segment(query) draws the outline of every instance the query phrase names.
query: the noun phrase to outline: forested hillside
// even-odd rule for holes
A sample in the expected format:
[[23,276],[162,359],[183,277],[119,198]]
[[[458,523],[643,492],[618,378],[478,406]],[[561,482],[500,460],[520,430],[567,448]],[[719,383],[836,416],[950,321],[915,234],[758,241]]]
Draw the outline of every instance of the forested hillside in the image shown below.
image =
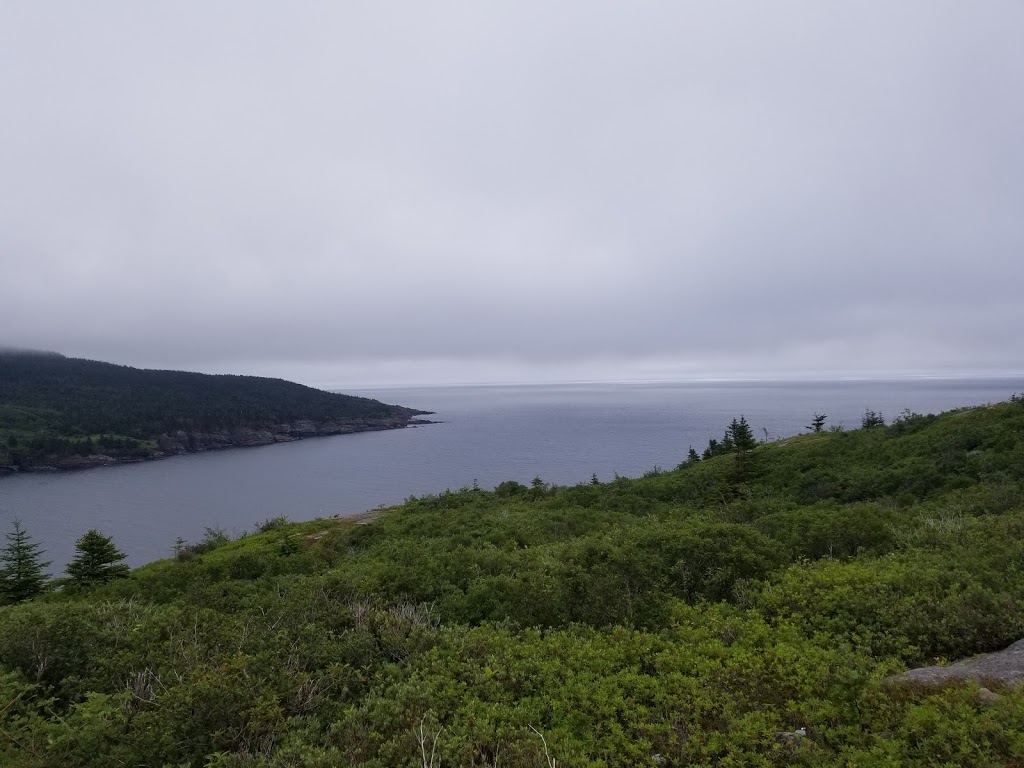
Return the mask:
[[991,681],[942,687],[895,684],[885,679],[911,666],[945,662],[1003,648],[1024,635],[1024,399],[930,417],[907,413],[890,426],[813,433],[764,446],[736,442],[738,422],[705,461],[693,454],[676,470],[567,487],[507,482],[490,491],[466,488],[417,499],[358,522],[332,519],[293,524],[274,519],[244,538],[228,542],[216,531],[177,555],[98,586],[68,585],[0,612],[0,764],[14,768],[53,766],[527,766],[1003,766],[1024,764],[1024,691]]
[[[219,446],[201,436],[224,432],[221,443],[274,442],[273,432],[260,438],[231,436],[232,429],[266,430],[308,421],[305,431],[316,433],[402,425],[421,412],[364,398],[326,392],[284,380],[234,375],[209,375],[179,371],[145,370],[101,362],[67,358],[57,354],[0,352],[0,465],[28,466],[60,457],[105,454],[121,457],[145,458],[167,449],[176,452]],[[180,443],[159,444],[158,436],[183,433]],[[295,430],[278,430],[286,436],[296,436]]]

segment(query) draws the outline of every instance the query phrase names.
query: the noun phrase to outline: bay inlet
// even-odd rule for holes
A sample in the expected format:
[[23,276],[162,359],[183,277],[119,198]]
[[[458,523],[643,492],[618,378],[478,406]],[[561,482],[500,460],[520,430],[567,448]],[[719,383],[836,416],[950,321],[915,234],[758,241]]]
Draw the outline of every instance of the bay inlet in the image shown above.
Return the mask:
[[1004,400],[1024,389],[1024,377],[792,382],[647,382],[409,388],[346,392],[435,412],[429,418],[439,423],[394,430],[315,438],[295,442],[179,456],[158,461],[70,472],[17,475],[0,479],[0,523],[6,530],[16,517],[44,547],[56,573],[71,558],[75,539],[91,527],[112,536],[133,566],[170,555],[176,537],[196,542],[208,527],[223,528],[230,536],[253,530],[261,521],[281,515],[297,520],[336,515],[346,516],[402,502],[405,498],[478,484],[486,490],[507,479],[527,483],[537,475],[548,483],[565,484],[638,475],[656,466],[668,470],[683,460],[690,445],[699,451],[735,417],[744,414],[759,439],[776,439],[806,431],[814,412],[828,414],[827,424],[856,429],[866,408],[881,412],[889,421],[904,409],[925,413]]

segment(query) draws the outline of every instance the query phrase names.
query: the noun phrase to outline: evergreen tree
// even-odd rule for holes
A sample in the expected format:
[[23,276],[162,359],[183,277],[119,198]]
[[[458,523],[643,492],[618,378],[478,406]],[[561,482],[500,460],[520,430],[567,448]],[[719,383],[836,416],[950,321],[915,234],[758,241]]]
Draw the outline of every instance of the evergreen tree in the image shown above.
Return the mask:
[[[727,454],[733,454],[742,455],[756,447],[757,441],[750,426],[742,415],[739,419],[734,418],[727,428],[721,441],[711,439],[701,458],[706,459]],[[692,462],[692,455],[688,460]]]
[[76,556],[67,567],[66,571],[72,583],[82,587],[105,583],[115,578],[128,576],[129,567],[119,562],[125,559],[126,555],[115,547],[111,538],[103,535],[95,529],[91,529],[76,542]]
[[51,563],[41,561],[41,544],[33,543],[18,519],[13,521],[13,530],[6,534],[7,545],[0,553],[0,601],[11,603],[22,602],[36,596],[45,590],[49,578],[44,570]]
[[706,449],[704,451],[702,457],[704,459],[712,458],[722,453],[722,448],[716,439],[711,438]]
[[688,451],[687,460],[685,461],[689,464],[694,464],[702,460],[695,450],[691,446]]
[[885,426],[885,421],[881,412],[877,412],[868,408],[862,418],[862,428],[867,429]]
[[824,423],[827,418],[827,414],[819,414],[815,412],[812,418],[812,424],[806,427],[808,429],[816,433],[819,433],[823,431]]
[[729,443],[732,449],[739,453],[753,449],[758,444],[751,428],[743,415],[738,420],[734,418],[727,430],[723,443]]

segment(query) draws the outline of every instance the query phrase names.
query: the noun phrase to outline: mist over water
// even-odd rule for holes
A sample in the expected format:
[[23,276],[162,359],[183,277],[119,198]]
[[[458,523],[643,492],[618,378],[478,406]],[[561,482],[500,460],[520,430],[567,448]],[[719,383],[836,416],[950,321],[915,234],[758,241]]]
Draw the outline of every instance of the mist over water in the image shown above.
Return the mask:
[[169,555],[177,536],[195,542],[207,527],[220,527],[235,535],[279,514],[297,520],[334,515],[351,515],[420,495],[477,484],[486,490],[507,479],[527,483],[537,475],[549,483],[568,484],[640,474],[653,467],[672,468],[685,458],[689,446],[701,451],[711,437],[720,438],[730,419],[744,414],[758,438],[776,439],[805,431],[814,412],[829,414],[828,424],[856,428],[866,408],[883,412],[888,422],[905,408],[924,413],[1000,401],[1024,389],[1024,377],[975,379],[908,379],[885,381],[658,383],[616,383],[412,388],[349,392],[435,412],[440,423],[409,429],[310,439],[293,443],[189,455],[140,464],[53,474],[27,474],[0,479],[0,523],[7,531],[11,519],[19,517],[35,540],[43,544],[56,572],[71,558],[75,539],[91,527],[112,536],[134,566]]

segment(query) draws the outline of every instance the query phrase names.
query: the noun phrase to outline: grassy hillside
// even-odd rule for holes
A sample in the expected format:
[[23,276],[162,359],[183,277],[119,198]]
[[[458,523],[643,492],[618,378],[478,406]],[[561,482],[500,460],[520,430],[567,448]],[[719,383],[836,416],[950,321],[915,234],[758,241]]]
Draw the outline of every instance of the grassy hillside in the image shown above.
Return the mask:
[[327,392],[279,379],[142,369],[51,354],[0,352],[0,464],[29,465],[46,457],[103,453],[127,457],[145,457],[155,453],[157,436],[181,431],[193,434],[229,430],[241,427],[257,429],[304,420],[320,423],[367,423],[407,420],[418,411],[365,398]]
[[6,766],[544,766],[1000,766],[1024,764],[1024,691],[997,688],[994,699],[971,684],[942,689],[894,687],[882,679],[905,668],[1002,648],[1024,635],[1024,400],[927,417],[908,414],[890,427],[807,435],[630,479],[565,487],[505,482],[493,491],[466,489],[408,501],[370,521],[267,522],[260,531],[228,543],[217,535],[98,589],[62,591],[0,610],[0,762]]

